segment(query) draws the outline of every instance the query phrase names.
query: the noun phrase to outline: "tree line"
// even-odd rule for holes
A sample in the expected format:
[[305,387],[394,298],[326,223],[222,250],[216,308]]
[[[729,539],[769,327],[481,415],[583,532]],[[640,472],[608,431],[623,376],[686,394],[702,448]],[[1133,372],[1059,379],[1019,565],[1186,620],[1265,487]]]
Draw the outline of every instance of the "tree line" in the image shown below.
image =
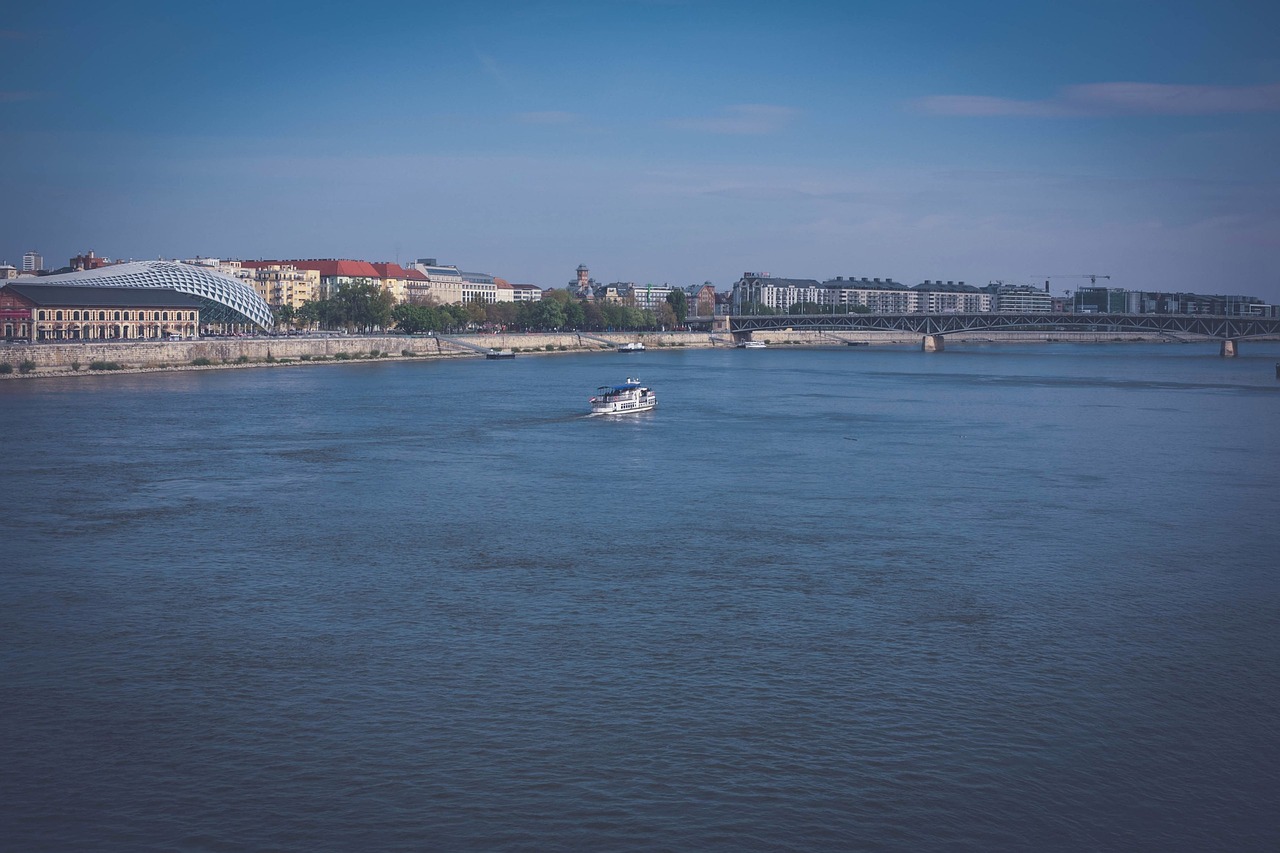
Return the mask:
[[479,299],[465,304],[435,304],[427,302],[396,303],[390,293],[373,281],[357,280],[340,286],[331,298],[311,301],[296,309],[286,306],[274,308],[277,326],[368,332],[394,329],[411,334],[434,332],[448,333],[482,329],[542,332],[569,330],[598,331],[637,331],[675,328],[683,324],[687,316],[688,302],[684,291],[674,290],[655,311],[622,304],[602,303],[577,299],[565,290],[553,290],[545,294],[542,301],[489,303]]

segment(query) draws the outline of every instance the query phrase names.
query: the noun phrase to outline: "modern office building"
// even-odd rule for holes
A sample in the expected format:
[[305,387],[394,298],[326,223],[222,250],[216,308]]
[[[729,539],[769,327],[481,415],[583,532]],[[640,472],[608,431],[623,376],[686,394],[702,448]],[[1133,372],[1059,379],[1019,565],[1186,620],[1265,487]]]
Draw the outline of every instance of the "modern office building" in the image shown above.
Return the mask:
[[993,282],[983,289],[992,294],[992,310],[999,312],[1038,313],[1052,313],[1054,309],[1054,299],[1046,288],[1042,288],[1032,285],[1017,285],[1000,282]]
[[494,303],[498,301],[497,288],[494,276],[486,273],[470,272],[459,272],[462,279],[462,302],[467,303],[478,301],[489,303]]

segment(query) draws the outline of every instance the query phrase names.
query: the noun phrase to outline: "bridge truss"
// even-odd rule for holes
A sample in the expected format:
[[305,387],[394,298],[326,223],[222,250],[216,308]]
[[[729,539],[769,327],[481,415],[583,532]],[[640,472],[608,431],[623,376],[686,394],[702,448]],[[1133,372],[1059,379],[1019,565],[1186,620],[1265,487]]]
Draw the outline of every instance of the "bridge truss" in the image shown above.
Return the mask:
[[1138,332],[1194,335],[1223,340],[1234,340],[1265,337],[1280,337],[1280,318],[1208,315],[1140,314],[1073,314],[1009,312],[1003,313],[943,314],[762,315],[758,316],[736,315],[729,317],[730,330],[735,334],[787,330],[804,331],[891,332],[936,335],[983,331],[1007,331]]

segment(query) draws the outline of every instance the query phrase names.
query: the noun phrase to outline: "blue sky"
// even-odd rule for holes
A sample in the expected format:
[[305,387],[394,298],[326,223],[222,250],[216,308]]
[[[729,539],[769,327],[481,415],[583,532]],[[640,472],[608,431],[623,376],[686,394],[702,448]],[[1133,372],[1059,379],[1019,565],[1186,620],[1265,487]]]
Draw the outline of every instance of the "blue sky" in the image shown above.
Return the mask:
[[[1046,275],[1108,274],[1117,287],[1253,294],[1280,303],[1280,10],[1264,2],[1017,2],[783,3],[616,0],[511,3],[45,2],[0,12],[0,259],[13,263],[34,248],[53,266],[88,248],[111,257],[343,257],[404,261],[427,256],[517,281],[562,287],[585,262],[598,280],[731,285],[745,269],[821,279],[836,275],[1040,283]],[[1077,287],[1082,279],[1054,279],[1053,292]]]

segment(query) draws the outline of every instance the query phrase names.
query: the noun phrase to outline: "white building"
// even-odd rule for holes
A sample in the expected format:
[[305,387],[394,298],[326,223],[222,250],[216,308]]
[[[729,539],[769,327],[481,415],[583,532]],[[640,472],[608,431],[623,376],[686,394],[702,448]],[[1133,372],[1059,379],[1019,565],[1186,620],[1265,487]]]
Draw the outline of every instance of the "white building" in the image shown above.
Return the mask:
[[1053,299],[1048,291],[1031,285],[1014,285],[998,283],[987,290],[994,290],[993,310],[999,312],[1042,313],[1052,313]]
[[409,281],[407,288],[409,301],[427,301],[442,304],[463,303],[463,276],[456,266],[439,264],[436,258],[424,258],[417,261],[409,266],[426,277],[426,281]]
[[666,303],[668,295],[677,288],[667,285],[658,285],[646,284],[632,286],[629,294],[635,307],[643,310],[656,311],[661,305]]
[[743,313],[744,308],[751,310],[750,306],[757,305],[776,313],[787,313],[792,305],[804,302],[820,302],[824,295],[822,286],[815,280],[776,278],[767,273],[746,272],[734,286],[732,300],[734,314]]
[[839,276],[823,283],[825,294],[819,304],[836,306],[837,313],[850,313],[855,310],[868,309],[871,313],[886,314],[897,314],[912,313],[919,310],[920,294],[905,285],[891,279],[869,278],[847,278]]

